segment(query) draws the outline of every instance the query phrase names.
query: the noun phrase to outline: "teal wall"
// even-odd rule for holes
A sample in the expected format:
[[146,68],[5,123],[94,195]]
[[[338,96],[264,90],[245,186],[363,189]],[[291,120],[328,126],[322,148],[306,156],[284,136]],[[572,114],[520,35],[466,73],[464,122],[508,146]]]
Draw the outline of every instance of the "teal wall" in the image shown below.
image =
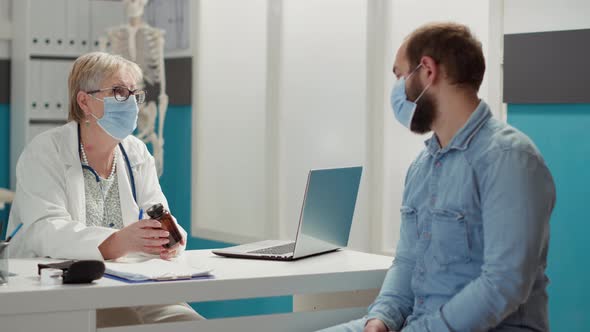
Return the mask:
[[590,203],[590,168],[588,162],[590,158],[590,104],[508,104],[508,122],[531,137],[542,153],[553,175],[557,190],[557,203],[551,219],[551,234],[547,273],[551,281],[548,289],[549,295],[550,322],[552,331],[588,331],[590,326],[590,260],[587,256],[590,252],[590,242],[588,238],[590,231],[590,219],[587,207]]
[[[9,106],[5,104],[0,104],[0,188],[9,188],[10,184],[10,180],[9,165],[10,165],[9,156],[10,120]],[[0,224],[3,226],[0,232],[0,239],[4,239],[5,235],[8,216],[9,205],[6,205],[6,209],[0,210]]]

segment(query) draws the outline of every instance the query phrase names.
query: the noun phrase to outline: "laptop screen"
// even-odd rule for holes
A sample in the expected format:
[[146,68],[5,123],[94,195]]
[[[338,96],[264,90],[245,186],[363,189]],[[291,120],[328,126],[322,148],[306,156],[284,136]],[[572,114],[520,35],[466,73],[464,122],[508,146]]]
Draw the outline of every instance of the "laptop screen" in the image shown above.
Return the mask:
[[362,166],[357,167],[311,170],[305,199],[303,205],[302,218],[298,235],[296,252],[299,247],[314,247],[313,243],[323,243],[341,247],[347,246],[355,208],[362,171]]

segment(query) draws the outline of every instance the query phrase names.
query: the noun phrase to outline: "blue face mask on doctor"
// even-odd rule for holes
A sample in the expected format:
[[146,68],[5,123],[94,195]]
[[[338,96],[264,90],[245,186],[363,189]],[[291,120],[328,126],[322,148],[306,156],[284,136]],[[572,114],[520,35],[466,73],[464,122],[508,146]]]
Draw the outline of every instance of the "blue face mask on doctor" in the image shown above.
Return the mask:
[[402,77],[397,80],[392,90],[390,100],[394,115],[397,120],[408,129],[411,129],[411,123],[417,107],[417,103],[424,94],[431,84],[428,84],[416,99],[416,100],[412,102],[407,99],[405,82],[423,65],[419,64],[406,78]]
[[[122,140],[132,133],[136,129],[139,110],[135,96],[130,96],[126,101],[119,101],[114,98],[116,97],[106,97],[102,100],[104,103],[104,113],[103,117],[99,119],[94,114],[90,113],[97,121],[98,125],[107,133],[114,138],[120,141]],[[99,101],[100,99],[90,95]]]

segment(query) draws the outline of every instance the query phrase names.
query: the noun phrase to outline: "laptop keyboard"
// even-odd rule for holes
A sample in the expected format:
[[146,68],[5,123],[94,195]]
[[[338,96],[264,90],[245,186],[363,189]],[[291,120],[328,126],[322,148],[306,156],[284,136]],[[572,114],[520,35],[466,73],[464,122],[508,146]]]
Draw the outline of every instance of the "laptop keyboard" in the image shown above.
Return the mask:
[[251,253],[270,255],[281,255],[293,252],[295,247],[295,242],[293,242],[288,244],[266,248],[248,252]]

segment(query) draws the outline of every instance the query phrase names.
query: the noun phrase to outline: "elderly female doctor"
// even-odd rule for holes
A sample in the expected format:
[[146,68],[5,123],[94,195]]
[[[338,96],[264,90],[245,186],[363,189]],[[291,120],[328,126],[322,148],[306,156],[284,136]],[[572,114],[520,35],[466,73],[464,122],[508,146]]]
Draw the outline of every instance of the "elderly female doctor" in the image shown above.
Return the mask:
[[[135,130],[138,113],[138,104],[145,101],[145,91],[135,89],[143,77],[140,68],[134,63],[119,56],[96,52],[81,56],[74,63],[68,81],[70,102],[69,109],[69,122],[63,126],[38,135],[24,150],[17,164],[17,190],[9,221],[10,229],[23,222],[22,230],[12,239],[10,254],[14,257],[42,257],[108,260],[139,252],[158,255],[164,259],[172,258],[185,249],[186,232],[178,225],[184,240],[168,250],[162,246],[168,242],[168,234],[156,220],[137,220],[141,209],[145,210],[158,202],[167,207],[167,201],[160,188],[154,162],[144,143],[130,134]],[[185,304],[141,307],[109,312],[106,325],[121,319],[116,317],[118,312],[123,320],[136,316],[139,322],[150,322],[198,319],[202,318]],[[99,311],[98,324],[102,315]]]

